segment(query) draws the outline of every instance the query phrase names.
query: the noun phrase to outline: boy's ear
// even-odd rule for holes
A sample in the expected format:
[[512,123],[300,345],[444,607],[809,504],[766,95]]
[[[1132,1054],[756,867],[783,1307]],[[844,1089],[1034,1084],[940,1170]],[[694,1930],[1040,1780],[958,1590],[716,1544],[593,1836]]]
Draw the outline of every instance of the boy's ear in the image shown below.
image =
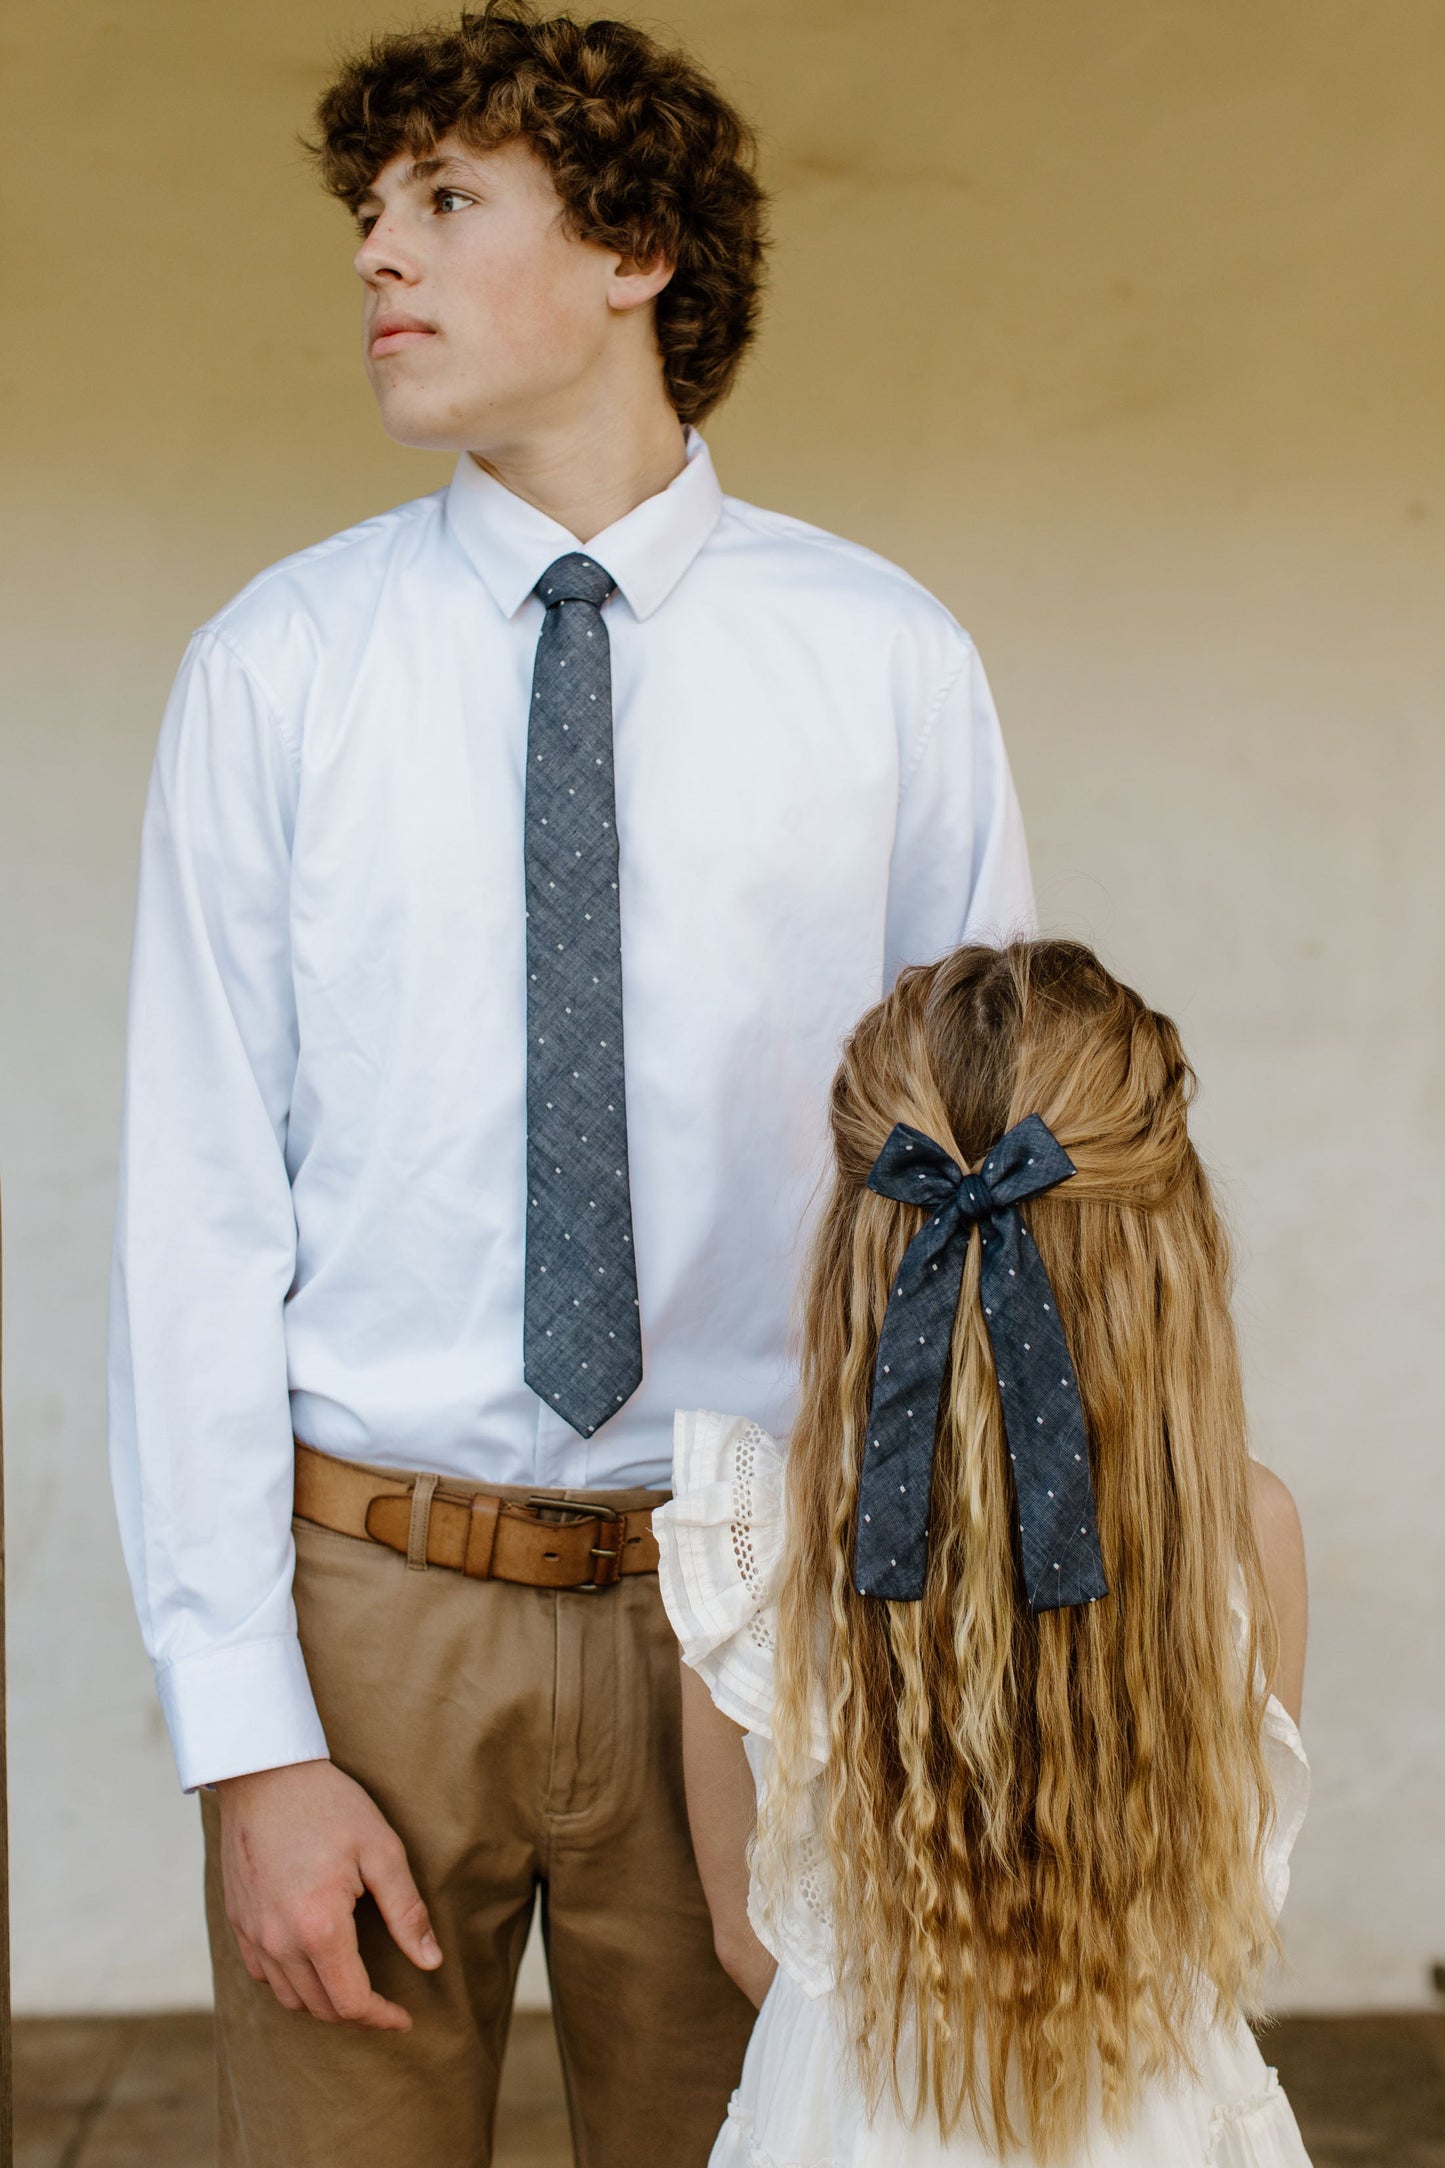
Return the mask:
[[663,255],[659,254],[645,259],[628,256],[621,257],[612,276],[608,296],[610,306],[621,311],[633,309],[655,298],[666,286],[674,275],[675,265]]

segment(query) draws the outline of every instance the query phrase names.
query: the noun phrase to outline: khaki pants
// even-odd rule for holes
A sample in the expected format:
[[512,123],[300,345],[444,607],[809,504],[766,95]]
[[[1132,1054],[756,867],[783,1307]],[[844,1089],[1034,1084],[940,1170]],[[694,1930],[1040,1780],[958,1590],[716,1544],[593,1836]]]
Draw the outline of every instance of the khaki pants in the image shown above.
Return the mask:
[[[578,2168],[703,2168],[737,2077],[754,2013],[719,1968],[687,1830],[681,1768],[678,1657],[653,1574],[629,1578],[602,1592],[549,1592],[433,1568],[419,1572],[387,1548],[298,1521],[295,1593],[302,1645],[333,1760],[363,1785],[402,1837],[446,1960],[434,1975],[419,1973],[396,1951],[369,1898],[356,1913],[362,1953],[376,1988],[412,2013],[410,2035],[365,2034],[285,2011],[244,1970],[222,1909],[215,1800],[206,1796],[207,1908],[216,1986],[222,2168],[486,2168],[513,1993],[535,1898],[539,1897]],[[575,1493],[625,1510],[656,1501],[656,1492]]]

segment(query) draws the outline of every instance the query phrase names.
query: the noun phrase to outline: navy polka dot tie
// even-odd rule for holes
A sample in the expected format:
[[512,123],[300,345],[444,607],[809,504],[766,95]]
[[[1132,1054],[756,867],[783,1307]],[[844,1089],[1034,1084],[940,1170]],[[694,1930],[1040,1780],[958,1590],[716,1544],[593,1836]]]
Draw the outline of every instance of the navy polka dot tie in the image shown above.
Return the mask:
[[618,845],[613,764],[610,644],[601,608],[616,585],[604,568],[580,552],[554,562],[535,586],[546,612],[536,654],[529,725],[525,811],[528,1000],[527,1125],[528,1194],[524,1350],[526,1383],[579,1433],[589,1437],[623,1406],[642,1380],[642,1354],[630,1198],[624,1077]]

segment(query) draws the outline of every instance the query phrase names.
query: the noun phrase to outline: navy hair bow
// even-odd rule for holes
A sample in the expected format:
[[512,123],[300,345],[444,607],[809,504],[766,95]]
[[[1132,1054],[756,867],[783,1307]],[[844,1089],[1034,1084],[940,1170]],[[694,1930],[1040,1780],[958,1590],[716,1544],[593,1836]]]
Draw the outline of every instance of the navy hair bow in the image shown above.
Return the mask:
[[854,1582],[860,1594],[890,1600],[917,1601],[924,1589],[931,1482],[939,1410],[971,1227],[977,1221],[982,1238],[980,1293],[997,1372],[1014,1485],[1026,1597],[1033,1611],[1084,1604],[1105,1595],[1082,1408],[1050,1282],[1018,1204],[1070,1178],[1076,1169],[1041,1117],[1031,1114],[1006,1133],[988,1154],[979,1174],[968,1176],[933,1140],[905,1125],[896,1125],[869,1175],[868,1186],[882,1195],[930,1208],[930,1217],[907,1246],[883,1321],[861,1472]]

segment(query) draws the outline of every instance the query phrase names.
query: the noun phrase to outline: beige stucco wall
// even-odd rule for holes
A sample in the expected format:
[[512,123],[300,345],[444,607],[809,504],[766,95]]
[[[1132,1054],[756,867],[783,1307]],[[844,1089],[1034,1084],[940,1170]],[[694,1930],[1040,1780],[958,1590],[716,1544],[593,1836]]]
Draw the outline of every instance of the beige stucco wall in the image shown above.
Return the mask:
[[[1237,1228],[1256,1445],[1298,1491],[1312,1551],[1315,1613],[1307,1718],[1318,1788],[1288,1919],[1293,2006],[1416,2003],[1444,1946],[1440,1353],[1442,593],[1445,589],[1444,9],[1413,0],[674,0],[668,17],[760,118],[777,205],[777,273],[765,344],[711,438],[728,487],[872,543],[925,578],[976,634],[994,679],[1031,828],[1045,922],[1086,935],[1180,1021],[1206,1084],[1197,1124]],[[7,580],[0,861],[0,1140],[5,1180],[16,1987],[25,2009],[177,2004],[204,1996],[193,1807],[177,1796],[124,1588],[103,1474],[101,1344],[126,957],[139,806],[162,697],[188,630],[266,561],[441,479],[444,467],[381,439],[357,362],[345,223],[315,195],[292,140],[337,45],[386,14],[361,0],[12,2],[4,385]]]

